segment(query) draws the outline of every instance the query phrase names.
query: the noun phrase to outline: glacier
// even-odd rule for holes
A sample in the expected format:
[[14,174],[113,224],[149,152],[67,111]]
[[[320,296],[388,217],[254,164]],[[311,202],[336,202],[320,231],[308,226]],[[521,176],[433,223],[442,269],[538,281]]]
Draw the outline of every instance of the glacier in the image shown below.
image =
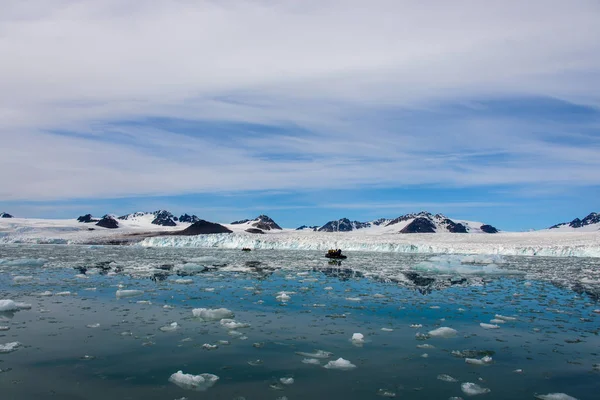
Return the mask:
[[557,233],[541,232],[503,233],[492,235],[464,234],[418,234],[402,235],[398,234],[368,235],[352,233],[284,232],[277,234],[259,236],[240,233],[205,235],[183,237],[177,236],[147,238],[136,244],[145,247],[174,247],[240,249],[244,247],[263,250],[309,250],[326,251],[332,248],[340,248],[346,251],[443,254],[467,254],[490,255],[559,257],[600,257],[600,233]]

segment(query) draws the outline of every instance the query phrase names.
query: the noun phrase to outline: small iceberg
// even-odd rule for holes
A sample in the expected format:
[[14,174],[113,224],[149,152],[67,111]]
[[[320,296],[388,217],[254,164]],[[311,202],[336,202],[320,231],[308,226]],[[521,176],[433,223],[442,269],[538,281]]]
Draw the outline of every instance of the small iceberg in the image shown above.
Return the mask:
[[218,376],[212,374],[204,373],[199,375],[185,374],[180,370],[170,376],[169,381],[182,388],[187,390],[204,391],[211,387],[219,380]]
[[441,327],[439,328],[438,328],[428,332],[428,333],[430,337],[447,338],[451,338],[456,336],[458,332],[455,329],[447,327]]
[[220,325],[228,329],[233,329],[231,330],[237,329],[250,327],[250,325],[251,324],[238,322],[232,319],[226,319],[226,318],[220,320]]
[[17,348],[21,346],[21,343],[17,342],[9,342],[11,343],[1,344],[0,345],[0,354],[5,353],[9,353],[15,351],[16,351]]
[[178,323],[176,322],[174,322],[170,324],[159,328],[161,332],[171,332],[176,331],[179,327]]
[[577,400],[577,399],[564,393],[549,393],[551,394],[539,395],[535,395],[535,398],[542,400]]
[[453,383],[458,381],[458,380],[449,375],[445,374],[441,374],[437,376],[437,379],[445,382],[449,382]]
[[320,365],[320,360],[319,360],[315,358],[306,358],[302,360],[302,363],[312,365]]
[[356,368],[356,365],[352,364],[349,360],[346,360],[341,357],[334,361],[330,361],[323,367],[329,369],[350,370]]
[[478,365],[484,365],[491,364],[493,360],[492,357],[488,356],[485,356],[480,359],[470,358],[465,358],[465,362],[469,364]]
[[116,297],[119,298],[124,298],[140,296],[141,295],[145,293],[141,290],[117,290],[116,293]]
[[313,353],[301,352],[296,352],[296,354],[301,356],[318,359],[323,359],[331,357],[333,353],[324,351],[322,350],[317,350]]
[[483,323],[480,323],[480,326],[485,329],[499,329],[500,327],[499,325]]
[[285,385],[290,385],[294,383],[294,378],[288,377],[283,377],[285,378],[280,378],[280,382]]
[[213,321],[230,318],[234,318],[234,313],[228,309],[224,308],[213,309],[203,308],[192,309],[193,316],[201,319],[205,321]]
[[9,312],[23,310],[32,308],[31,304],[16,302],[12,300],[8,299],[4,300],[0,300],[0,312]]
[[474,383],[468,382],[464,382],[466,383],[461,384],[461,388],[464,393],[470,396],[478,395],[483,394],[490,393],[491,391],[490,389],[482,387]]
[[361,345],[365,343],[364,335],[360,333],[354,333],[351,338],[350,340],[354,345],[358,345],[363,346]]

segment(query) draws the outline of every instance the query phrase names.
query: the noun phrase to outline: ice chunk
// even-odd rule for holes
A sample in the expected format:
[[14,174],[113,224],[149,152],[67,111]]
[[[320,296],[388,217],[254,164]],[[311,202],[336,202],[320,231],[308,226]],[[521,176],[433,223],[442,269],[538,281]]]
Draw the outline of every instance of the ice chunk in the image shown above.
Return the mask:
[[53,293],[50,291],[43,291],[45,292],[38,293],[37,296],[48,297],[48,296],[52,296]]
[[194,316],[201,319],[205,321],[214,321],[229,318],[234,318],[234,313],[228,309],[224,308],[213,309],[201,308],[191,310]]
[[280,378],[280,382],[285,385],[290,385],[294,383],[294,378],[288,377],[283,377],[285,378]]
[[445,374],[441,374],[437,376],[437,379],[446,382],[457,382],[457,379],[456,379],[449,375]]
[[324,290],[329,290],[327,291],[332,290],[333,290],[333,287],[329,286],[327,287],[325,287]]
[[33,280],[33,276],[15,276],[14,275],[13,280],[15,283],[21,283],[28,282],[32,280]]
[[459,386],[467,396],[475,396],[479,394],[485,394],[491,392],[491,390],[487,388],[482,387],[475,383],[467,382],[466,382]]
[[417,345],[416,347],[422,349],[432,349],[436,347],[430,344],[419,344],[421,345]]
[[542,400],[577,400],[577,399],[564,393],[548,393],[550,394],[540,395],[535,395],[535,398]]
[[0,326],[0,331],[6,331],[10,330],[10,327],[8,326]]
[[360,333],[355,333],[352,335],[351,342],[354,344],[362,344],[365,342],[364,337],[364,335]]
[[361,301],[361,298],[357,297],[349,297],[345,299],[348,301],[352,301],[356,302]]
[[497,314],[495,316],[496,319],[500,319],[506,321],[514,321],[518,318],[515,317],[505,316]]
[[457,335],[457,331],[454,329],[447,327],[441,327],[434,330],[428,332],[428,333],[431,337],[450,338],[454,337]]
[[100,324],[98,323],[93,323],[95,324],[90,324],[86,325],[86,327],[91,328],[96,328],[100,327]]
[[31,304],[29,304],[18,302],[8,299],[4,300],[0,300],[0,312],[6,312],[17,311],[27,309],[31,309]]
[[192,284],[194,281],[191,279],[176,279],[174,282],[178,284]]
[[59,292],[54,295],[56,296],[70,296],[71,294],[71,292],[69,291],[61,291],[63,292]]
[[221,326],[222,326],[228,329],[237,329],[250,327],[250,325],[251,324],[238,322],[232,319],[221,319],[220,322]]
[[422,327],[422,324],[411,324],[410,327],[411,328],[417,329]]
[[214,350],[218,348],[218,346],[217,345],[213,345],[206,343],[202,345],[202,348],[206,350]]
[[499,325],[483,323],[480,323],[480,326],[485,329],[498,329],[500,328]]
[[172,332],[178,329],[179,327],[178,323],[176,322],[174,322],[170,324],[159,328],[162,332]]
[[493,359],[489,356],[485,356],[480,359],[470,358],[465,358],[465,362],[469,364],[478,365],[484,365],[492,363]]
[[199,375],[185,374],[180,370],[170,376],[169,381],[182,388],[187,390],[204,391],[211,387],[219,380],[218,376],[212,374],[204,373]]
[[317,350],[313,353],[301,352],[296,352],[296,354],[306,357],[312,358],[323,359],[331,357],[333,353],[324,351],[322,350]]
[[490,323],[495,324],[502,324],[506,323],[506,321],[501,319],[500,319],[495,318],[490,320]]
[[116,297],[119,298],[135,297],[143,294],[145,293],[141,290],[117,290],[116,293]]
[[396,397],[396,393],[388,390],[382,389],[380,389],[377,391],[377,395],[383,397],[390,398],[394,398]]
[[349,360],[346,360],[341,357],[334,361],[330,361],[323,367],[329,369],[350,370],[356,368],[356,365],[352,364]]
[[17,348],[21,346],[21,343],[17,342],[9,342],[11,343],[1,344],[0,345],[0,353],[9,353],[15,351],[16,351]]
[[461,384],[461,388],[464,393],[470,396],[478,395],[483,394],[490,393],[491,391],[490,389],[486,388],[484,388],[474,383],[468,382],[464,382],[466,383]]
[[291,299],[291,295],[290,297],[289,294],[283,291],[281,293],[280,291],[276,297],[276,298],[278,301],[285,302]]
[[313,365],[320,365],[320,361],[318,359],[314,358],[306,358],[302,360],[302,363]]
[[387,332],[391,332],[395,330],[394,329],[388,328],[381,328],[381,331]]

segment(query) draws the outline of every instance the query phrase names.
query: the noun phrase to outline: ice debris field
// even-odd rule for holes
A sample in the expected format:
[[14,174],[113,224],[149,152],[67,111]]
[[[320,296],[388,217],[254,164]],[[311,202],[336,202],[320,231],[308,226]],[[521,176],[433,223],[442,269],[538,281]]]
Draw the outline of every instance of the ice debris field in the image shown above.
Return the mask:
[[480,398],[592,399],[600,388],[600,260],[593,258],[569,258],[412,254],[355,252],[346,262],[328,262],[319,251],[256,250],[247,254],[236,250],[129,246],[49,246],[13,244],[0,246],[0,388],[3,398],[34,399],[44,398],[257,399]]

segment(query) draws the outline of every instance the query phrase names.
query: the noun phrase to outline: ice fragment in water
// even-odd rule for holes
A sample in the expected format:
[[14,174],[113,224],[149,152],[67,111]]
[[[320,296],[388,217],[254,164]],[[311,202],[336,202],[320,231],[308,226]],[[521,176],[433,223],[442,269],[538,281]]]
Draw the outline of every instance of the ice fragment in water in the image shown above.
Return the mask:
[[0,345],[0,353],[9,353],[15,351],[16,351],[17,348],[21,346],[21,343],[17,342],[9,342],[11,343],[1,344]]
[[356,365],[352,364],[349,360],[346,360],[341,357],[334,361],[329,361],[324,367],[324,368],[331,369],[348,370],[356,368]]
[[0,331],[6,331],[10,330],[10,327],[8,326],[0,326]]
[[159,329],[164,332],[172,332],[178,329],[179,327],[177,323],[178,322],[174,322],[170,324],[162,327],[160,328]]
[[469,364],[478,365],[484,365],[492,363],[493,359],[489,356],[485,356],[480,359],[470,358],[465,358],[465,362]]
[[322,350],[317,350],[313,353],[301,352],[296,352],[296,354],[306,357],[312,358],[323,359],[328,358],[334,353],[324,351]]
[[456,379],[449,375],[445,374],[441,374],[437,376],[437,379],[446,382],[457,382],[457,379]]
[[435,346],[428,344],[419,344],[421,345],[417,345],[416,347],[422,349],[431,349],[435,348]]
[[506,321],[514,321],[518,318],[514,317],[505,316],[497,314],[495,316],[496,319],[500,319]]
[[211,309],[203,308],[198,308],[192,310],[193,315],[205,321],[212,321],[235,317],[234,316],[234,313],[226,308]]
[[355,333],[352,335],[351,342],[354,344],[362,344],[365,342],[364,337],[364,335],[360,333]]
[[70,296],[71,294],[71,292],[69,291],[62,291],[64,292],[59,292],[54,295],[56,296]]
[[204,373],[199,375],[185,374],[181,371],[178,371],[170,376],[169,381],[182,388],[187,390],[204,391],[211,387],[219,380],[218,376],[211,374]]
[[250,326],[250,325],[251,324],[238,322],[232,319],[221,319],[220,322],[221,326],[222,326],[228,329],[235,329],[246,328]]
[[466,382],[462,384],[461,383],[461,388],[464,393],[470,396],[478,395],[483,394],[490,393],[491,391],[490,389],[486,388],[484,388],[474,383]]
[[497,325],[484,323],[480,323],[480,326],[485,329],[498,329],[501,328]]
[[381,331],[387,332],[391,332],[395,330],[394,329],[388,328],[381,328]]
[[52,296],[52,292],[50,291],[43,291],[45,292],[38,293],[37,296],[47,297],[48,296]]
[[279,292],[277,296],[276,295],[276,299],[282,302],[285,302],[291,299],[291,295],[290,297],[286,292]]
[[98,323],[93,323],[95,324],[90,324],[86,325],[86,327],[91,328],[96,328],[100,327],[100,324]]
[[414,328],[417,329],[422,327],[422,324],[412,324],[411,323],[410,328]]
[[280,378],[280,382],[285,385],[290,385],[294,383],[294,378],[288,377],[283,377],[285,378]]
[[5,300],[0,300],[0,312],[4,312],[17,311],[25,309],[31,309],[31,304],[22,303],[13,301],[14,300],[7,299]]
[[441,327],[431,331],[430,330],[428,334],[432,337],[449,338],[455,337],[457,335],[457,331],[454,329],[447,327]]
[[116,293],[116,297],[119,298],[123,298],[139,296],[145,293],[141,290],[117,290]]
[[180,284],[192,284],[193,282],[193,280],[191,279],[177,279],[176,278],[175,283]]
[[14,282],[17,283],[29,282],[29,281],[33,280],[33,276],[16,276],[12,278]]
[[302,360],[302,363],[313,365],[320,365],[320,360],[319,360],[315,358],[306,358]]
[[388,390],[383,389],[379,389],[377,392],[377,395],[383,397],[390,398],[394,398],[396,397],[396,393],[393,392]]
[[577,400],[577,399],[573,397],[563,393],[549,393],[551,394],[539,395],[535,395],[535,398],[542,400]]
[[202,345],[202,348],[206,350],[214,350],[218,348],[218,346],[217,345],[213,345],[206,343]]
[[495,318],[491,320],[490,319],[490,323],[495,324],[502,324],[506,323],[506,321],[501,319],[497,319]]

